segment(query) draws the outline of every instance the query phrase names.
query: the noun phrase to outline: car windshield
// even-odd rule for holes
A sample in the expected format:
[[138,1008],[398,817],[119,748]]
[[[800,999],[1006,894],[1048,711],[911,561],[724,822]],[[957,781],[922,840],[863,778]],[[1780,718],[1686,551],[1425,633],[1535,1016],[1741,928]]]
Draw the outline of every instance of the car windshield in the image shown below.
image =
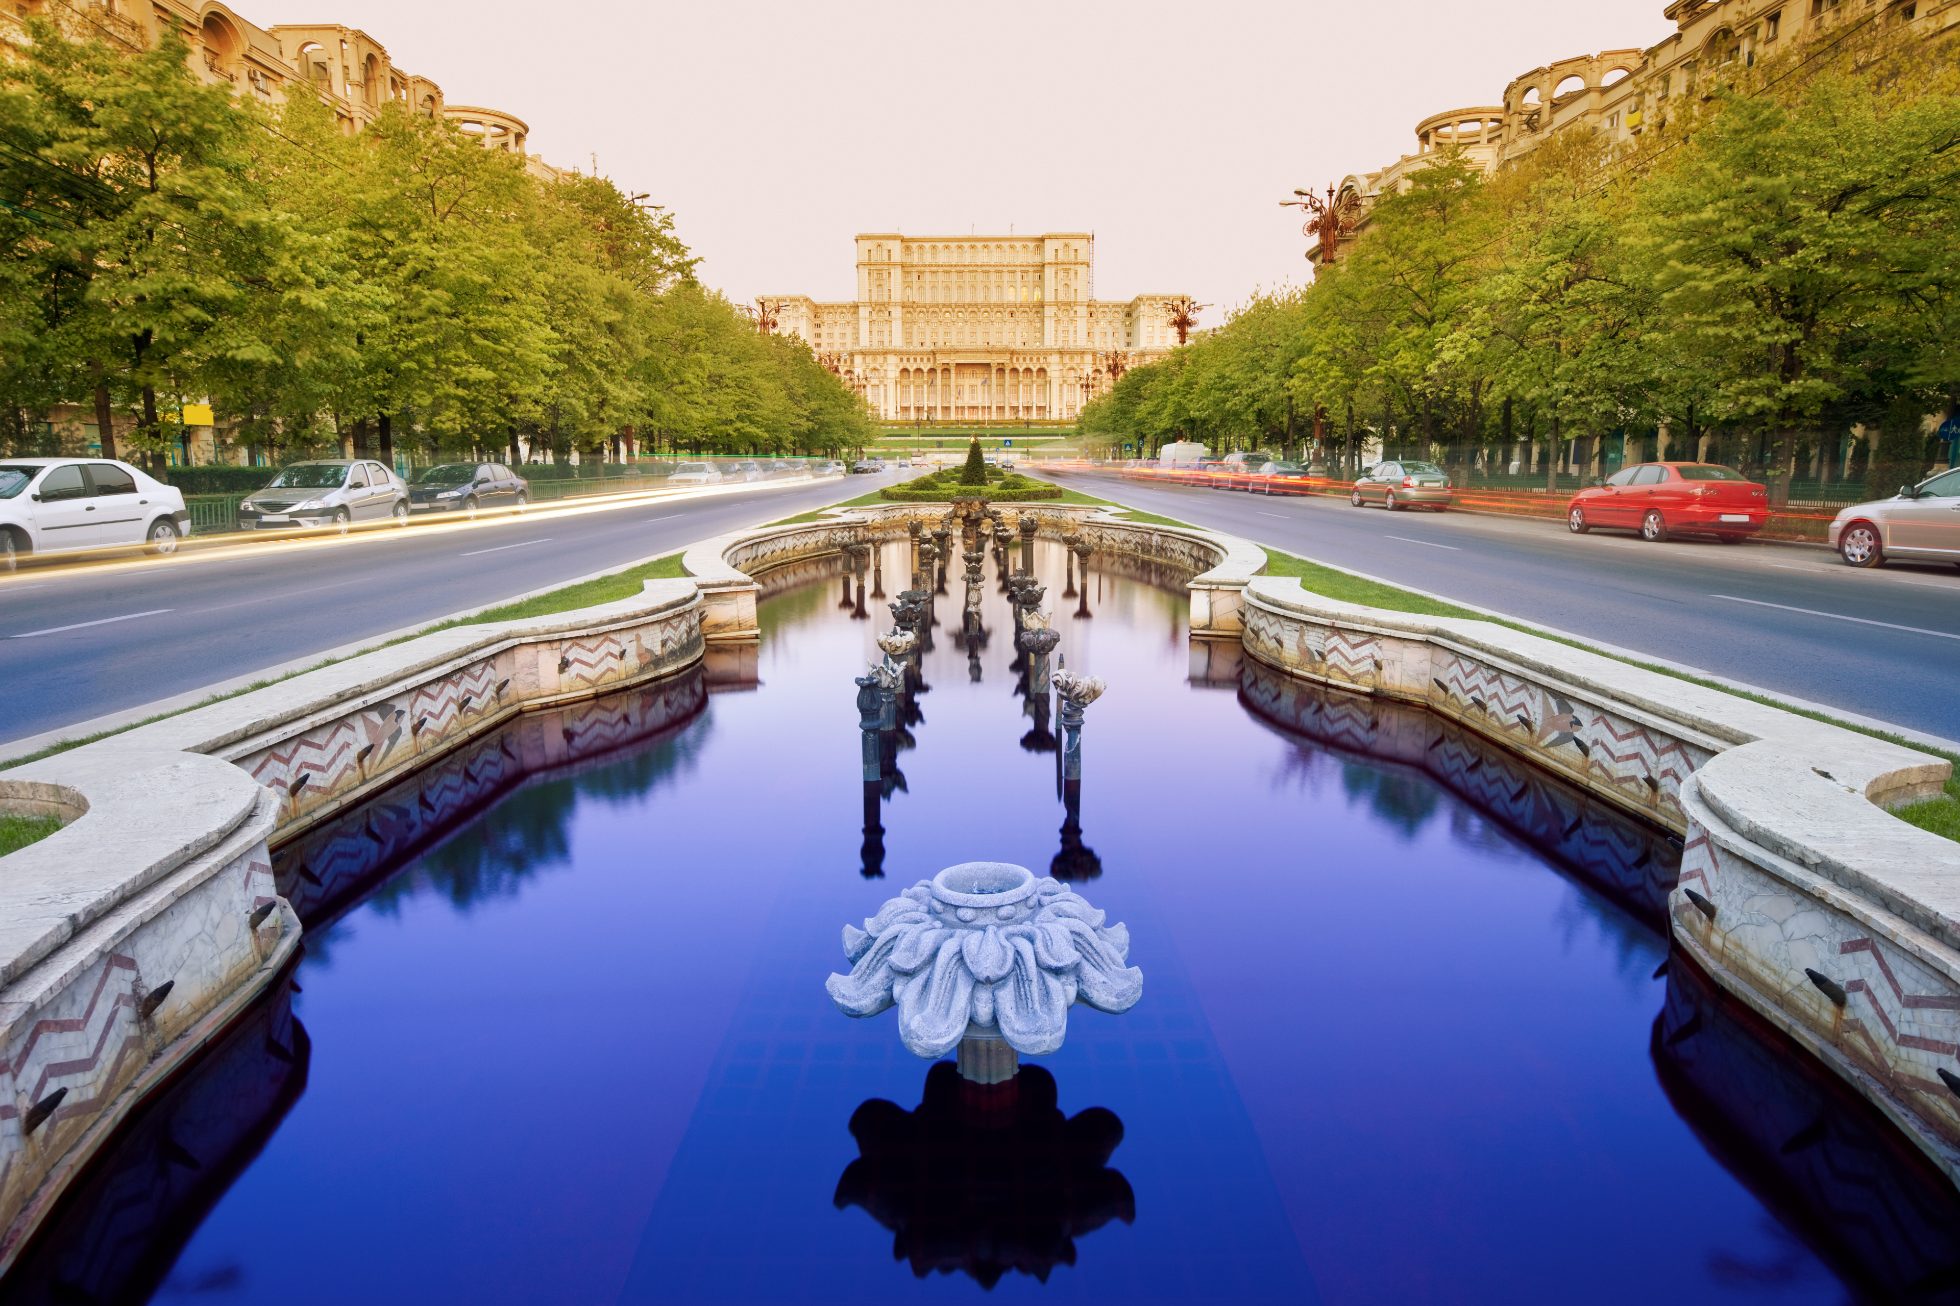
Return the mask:
[[1405,462],[1401,464],[1405,476],[1426,475],[1439,476],[1444,475],[1443,470],[1432,464],[1424,462]]
[[327,489],[341,487],[347,475],[347,466],[340,464],[318,463],[295,464],[283,469],[267,484],[266,489]]
[[675,474],[686,474],[706,472],[710,470],[706,464],[697,462],[688,462],[677,465]]
[[1746,481],[1745,477],[1732,468],[1716,465],[1680,465],[1675,469],[1684,480],[1737,482]]
[[415,483],[427,485],[446,485],[467,483],[474,480],[477,468],[475,464],[450,464],[430,467],[417,474]]
[[0,465],[0,500],[11,499],[20,493],[39,471],[38,467],[22,466]]

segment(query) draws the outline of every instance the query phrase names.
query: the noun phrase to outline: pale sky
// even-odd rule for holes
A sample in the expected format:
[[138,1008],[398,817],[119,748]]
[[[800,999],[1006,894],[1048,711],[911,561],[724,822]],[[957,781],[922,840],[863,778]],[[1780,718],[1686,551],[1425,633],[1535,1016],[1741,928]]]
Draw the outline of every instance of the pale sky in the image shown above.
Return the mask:
[[1660,0],[1190,0],[1007,0],[955,5],[919,0],[469,0],[233,0],[239,13],[257,24],[334,21],[366,30],[408,71],[437,80],[451,102],[500,108],[529,122],[531,149],[556,165],[598,171],[674,210],[681,235],[703,258],[702,277],[741,303],[768,292],[847,300],[854,294],[853,234],[869,230],[940,234],[1093,230],[1097,236],[1097,297],[1122,300],[1143,292],[1191,292],[1207,305],[1206,326],[1255,290],[1305,279],[1299,213],[1277,207],[1296,185],[1318,187],[1413,152],[1415,122],[1441,110],[1496,103],[1510,78],[1557,59],[1608,48],[1648,47],[1669,35]]

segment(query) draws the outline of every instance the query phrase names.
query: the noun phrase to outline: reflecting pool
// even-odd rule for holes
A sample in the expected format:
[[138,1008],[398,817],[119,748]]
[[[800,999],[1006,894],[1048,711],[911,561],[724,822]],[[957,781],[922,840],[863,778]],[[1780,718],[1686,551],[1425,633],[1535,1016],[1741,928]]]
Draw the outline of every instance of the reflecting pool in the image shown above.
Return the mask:
[[[1189,639],[1177,577],[1097,559],[1068,597],[1062,550],[1044,542],[1037,559],[1068,666],[1110,683],[1088,714],[1080,809],[1061,804],[1053,732],[1027,705],[994,561],[986,567],[983,642],[957,638],[960,581],[953,577],[882,795],[865,803],[854,692],[907,569],[905,545],[886,546],[864,597],[835,561],[773,575],[751,677],[701,673],[513,724],[283,850],[278,875],[309,931],[294,975],[121,1135],[0,1292],[20,1300],[275,1302],[862,1302],[1012,1300],[1131,1302],[1815,1301],[1937,1299],[1960,1286],[1960,1202],[1863,1104],[1669,958],[1661,907],[1679,855],[1674,844],[1423,713],[1290,682]],[[824,977],[846,968],[839,930],[945,866],[978,858],[1058,873],[1129,931],[1143,999],[1121,1017],[1074,1007],[1064,1048],[984,1090],[903,1051],[891,1016],[851,1021],[831,1006]]]

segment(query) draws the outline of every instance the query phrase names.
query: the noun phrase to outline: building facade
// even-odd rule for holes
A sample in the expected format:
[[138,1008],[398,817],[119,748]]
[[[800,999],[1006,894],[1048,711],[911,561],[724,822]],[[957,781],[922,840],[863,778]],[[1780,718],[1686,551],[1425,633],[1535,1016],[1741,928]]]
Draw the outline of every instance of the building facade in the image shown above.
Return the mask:
[[[1663,12],[1675,32],[1652,47],[1619,49],[1561,59],[1518,75],[1505,87],[1499,103],[1448,110],[1425,119],[1416,128],[1417,150],[1378,170],[1345,177],[1339,189],[1363,214],[1383,195],[1405,191],[1412,176],[1454,145],[1465,159],[1490,172],[1529,153],[1554,134],[1576,128],[1595,132],[1611,144],[1627,144],[1666,121],[1671,102],[1696,95],[1701,82],[1736,66],[1749,67],[1804,44],[1844,36],[1851,25],[1906,25],[1930,37],[1960,28],[1960,0],[1674,0]],[[1319,262],[1317,246],[1308,255]]]
[[856,298],[849,302],[820,302],[803,295],[768,296],[763,302],[779,330],[796,335],[862,396],[875,416],[891,423],[988,424],[1062,423],[1074,420],[1088,400],[1107,390],[1123,369],[1160,358],[1178,344],[1173,294],[1150,294],[1123,301],[1101,301],[1094,297],[1094,235],[1082,231],[1025,236],[918,237],[889,232],[856,236]]
[[296,88],[308,89],[330,107],[344,130],[352,134],[371,123],[387,104],[397,103],[420,115],[446,119],[490,148],[518,153],[532,173],[549,178],[560,173],[527,153],[528,125],[501,110],[447,104],[439,84],[396,66],[381,42],[359,29],[333,24],[260,27],[214,0],[0,0],[0,43],[24,40],[24,20],[44,16],[73,36],[97,36],[135,48],[151,48],[173,31],[188,43],[190,70],[206,84],[229,84],[239,95],[268,105],[280,103]]

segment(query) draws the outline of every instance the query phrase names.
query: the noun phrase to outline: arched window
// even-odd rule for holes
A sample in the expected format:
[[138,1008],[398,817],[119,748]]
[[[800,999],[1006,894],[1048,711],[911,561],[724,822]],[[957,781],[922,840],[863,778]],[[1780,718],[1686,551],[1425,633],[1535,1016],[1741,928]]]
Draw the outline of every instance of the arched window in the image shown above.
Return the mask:
[[1741,58],[1742,48],[1740,39],[1733,30],[1725,28],[1716,32],[1710,39],[1705,48],[1702,62],[1708,67],[1719,68],[1735,63]]
[[1580,76],[1573,74],[1566,77],[1559,82],[1553,91],[1553,98],[1555,102],[1588,89],[1585,80]]

